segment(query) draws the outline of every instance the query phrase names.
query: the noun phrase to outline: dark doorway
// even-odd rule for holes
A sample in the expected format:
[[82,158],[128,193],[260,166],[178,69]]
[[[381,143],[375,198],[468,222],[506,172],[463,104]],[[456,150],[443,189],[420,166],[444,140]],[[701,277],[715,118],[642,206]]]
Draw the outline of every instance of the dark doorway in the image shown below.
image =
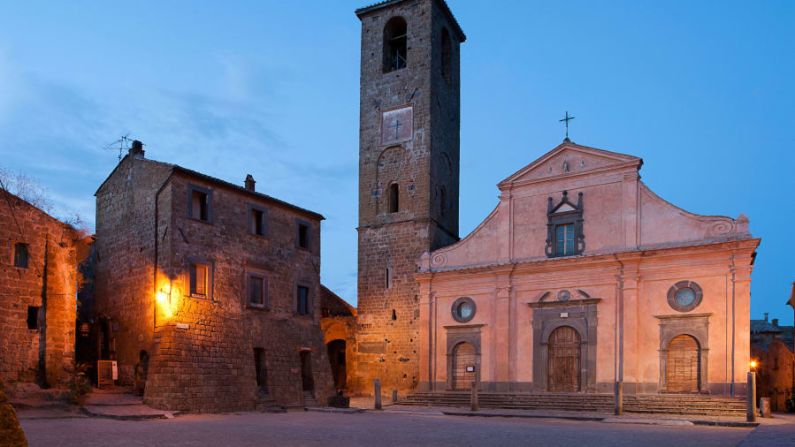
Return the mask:
[[335,388],[337,390],[341,390],[345,389],[347,376],[346,367],[346,341],[339,339],[329,342],[327,346],[329,359],[334,380]]
[[576,330],[568,326],[561,326],[553,331],[550,335],[548,343],[548,391],[559,392],[576,392],[580,390],[580,337]]
[[254,356],[255,366],[256,382],[259,389],[261,393],[266,394],[268,393],[267,380],[267,371],[265,354],[265,350],[262,348],[254,348]]
[[146,350],[141,350],[139,354],[139,362],[135,365],[134,376],[134,393],[138,395],[143,395],[145,391],[145,387],[148,373],[149,355]]
[[314,383],[312,374],[311,361],[311,351],[301,351],[300,353],[302,381],[303,391],[308,392],[306,391],[313,392],[314,390]]

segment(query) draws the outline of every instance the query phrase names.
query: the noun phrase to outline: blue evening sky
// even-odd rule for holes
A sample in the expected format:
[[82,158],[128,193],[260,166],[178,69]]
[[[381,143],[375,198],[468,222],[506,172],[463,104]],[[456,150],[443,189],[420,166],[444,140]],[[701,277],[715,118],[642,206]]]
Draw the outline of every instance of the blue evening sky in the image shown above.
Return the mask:
[[[144,141],[149,158],[177,163],[240,184],[248,172],[255,176],[258,190],[325,214],[322,239],[322,281],[354,304],[356,296],[359,21],[352,12],[369,1],[272,1],[0,2],[0,167],[25,172],[45,185],[61,212],[78,211],[94,224],[94,191],[117,163],[117,153],[102,148],[125,133]],[[752,318],[768,312],[792,324],[792,310],[784,305],[795,277],[792,200],[795,192],[795,1],[493,1],[450,0],[450,6],[470,39],[462,46],[461,235],[467,235],[497,203],[496,183],[560,143],[564,133],[558,120],[567,109],[575,115],[570,136],[578,143],[643,157],[643,180],[664,199],[695,213],[750,217],[752,234],[762,238],[752,282]]]

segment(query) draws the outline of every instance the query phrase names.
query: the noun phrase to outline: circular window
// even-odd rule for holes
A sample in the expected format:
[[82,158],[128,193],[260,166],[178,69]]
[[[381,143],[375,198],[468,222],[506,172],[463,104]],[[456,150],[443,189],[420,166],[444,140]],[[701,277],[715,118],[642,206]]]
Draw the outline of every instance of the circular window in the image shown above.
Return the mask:
[[468,297],[461,297],[456,300],[453,304],[452,309],[452,315],[455,320],[459,322],[467,322],[471,320],[474,316],[476,311],[476,306],[474,300]]
[[671,287],[668,292],[668,301],[670,306],[674,309],[680,312],[687,312],[694,309],[700,304],[703,295],[701,287],[697,283],[690,281],[680,281]]
[[567,290],[562,290],[558,292],[557,297],[559,301],[568,301],[571,297],[571,293]]

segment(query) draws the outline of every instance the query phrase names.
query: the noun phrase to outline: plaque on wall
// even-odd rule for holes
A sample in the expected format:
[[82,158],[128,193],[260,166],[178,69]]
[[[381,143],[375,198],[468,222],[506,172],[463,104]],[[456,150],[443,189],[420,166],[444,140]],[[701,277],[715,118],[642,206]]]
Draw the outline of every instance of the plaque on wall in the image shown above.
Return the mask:
[[381,126],[381,145],[387,145],[407,141],[413,139],[413,106],[408,106],[383,112]]

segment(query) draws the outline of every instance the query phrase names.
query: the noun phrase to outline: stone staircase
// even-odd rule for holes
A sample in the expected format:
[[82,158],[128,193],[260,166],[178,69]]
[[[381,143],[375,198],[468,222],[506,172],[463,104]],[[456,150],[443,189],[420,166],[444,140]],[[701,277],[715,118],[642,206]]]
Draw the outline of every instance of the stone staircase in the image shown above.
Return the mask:
[[[579,393],[504,393],[482,392],[478,395],[480,408],[523,410],[585,411],[589,412],[610,413],[614,412],[614,398],[613,394]],[[647,413],[681,415],[726,416],[745,416],[745,401],[739,399],[701,395],[661,395],[624,395],[624,410],[628,413]],[[400,401],[400,405],[454,407],[470,407],[470,392],[449,392],[420,392],[412,394]]]
[[304,393],[304,407],[306,408],[313,407],[317,407],[319,406],[314,396],[312,391],[309,391],[305,390]]

